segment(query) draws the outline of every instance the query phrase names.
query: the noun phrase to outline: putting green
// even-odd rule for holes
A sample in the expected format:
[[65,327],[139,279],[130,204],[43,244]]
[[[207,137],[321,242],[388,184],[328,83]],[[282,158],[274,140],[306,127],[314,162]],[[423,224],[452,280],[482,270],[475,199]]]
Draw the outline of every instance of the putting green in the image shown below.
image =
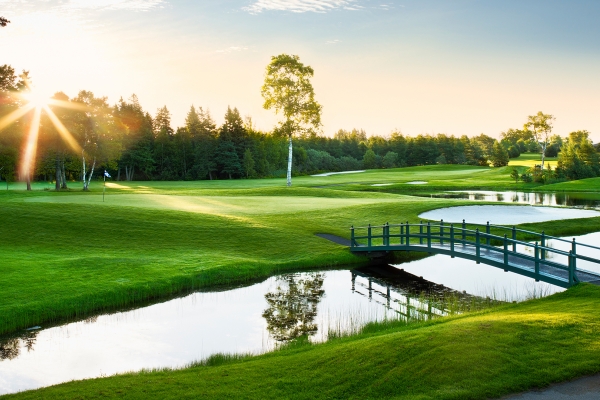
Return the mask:
[[399,202],[399,199],[391,198],[336,198],[285,196],[193,196],[146,194],[119,194],[106,197],[104,203],[101,195],[42,196],[29,198],[22,200],[26,202],[47,203],[81,204],[99,206],[133,207],[181,211],[222,216],[261,215],[270,214],[284,214],[340,208],[350,206]]

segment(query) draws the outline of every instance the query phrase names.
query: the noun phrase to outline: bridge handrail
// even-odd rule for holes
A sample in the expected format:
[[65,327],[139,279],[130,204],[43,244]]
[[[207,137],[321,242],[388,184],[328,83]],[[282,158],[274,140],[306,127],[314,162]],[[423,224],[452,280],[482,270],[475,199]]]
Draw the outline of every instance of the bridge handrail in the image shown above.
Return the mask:
[[[506,237],[489,234],[479,231],[480,238],[485,239],[494,239],[500,241],[506,240],[510,245],[515,244],[535,248],[537,245],[530,242],[526,242]],[[461,240],[462,232],[469,233],[471,237],[477,234],[476,230],[465,229],[454,227],[454,230],[460,232],[455,234],[453,241],[456,243],[467,244],[474,244],[474,241],[465,240]],[[397,233],[382,234],[362,236],[354,236],[354,240],[365,239],[401,238],[406,236],[407,234]],[[424,239],[429,237],[446,241],[450,241],[451,239],[449,234],[442,234],[430,235],[418,233],[410,233],[409,238],[422,238]],[[554,253],[561,255],[568,256],[572,253],[561,250],[545,246],[538,244],[537,249]],[[497,249],[497,246],[487,246],[484,242],[479,246],[486,248],[493,249]],[[590,261],[597,261],[589,257],[588,257],[575,254],[580,258]],[[384,226],[371,226],[371,228],[379,228]],[[389,225],[389,227],[396,226],[402,226],[400,225]],[[440,232],[431,232],[435,234]],[[412,223],[410,226],[414,226]]]
[[[424,223],[409,223],[410,226],[422,226],[441,227],[448,228],[453,225],[455,229],[462,229],[457,226],[463,225],[478,226],[493,229],[505,230],[511,232],[517,232],[529,234],[536,236],[543,237],[547,240],[554,240],[566,243],[576,243],[576,245],[596,250],[600,250],[600,247],[580,242],[575,242],[576,239],[570,240],[550,235],[546,235],[544,232],[540,233],[518,228],[515,226],[509,227],[500,225],[488,224],[469,223],[464,220],[461,222],[444,223],[442,219],[440,223],[430,223],[432,222]],[[399,227],[407,224],[389,224],[390,227]],[[372,225],[369,227],[373,228],[386,226],[385,224],[383,225]],[[354,229],[367,229],[368,227],[351,227]],[[481,230],[480,233],[484,233]]]
[[[493,261],[495,257],[487,257],[481,254],[482,249],[486,252],[491,251],[504,256],[503,265],[513,267],[509,261],[509,257],[514,257],[534,263],[534,276],[538,277],[547,275],[553,277],[555,283],[557,279],[565,284],[570,285],[578,282],[576,260],[581,259],[600,264],[600,260],[585,256],[579,256],[576,252],[576,243],[574,238],[572,244],[572,249],[568,252],[546,246],[547,239],[558,239],[569,244],[569,241],[555,237],[519,229],[487,224],[470,224],[469,229],[463,219],[463,224],[445,224],[442,219],[439,224],[429,222],[398,224],[369,225],[368,227],[351,227],[351,240],[350,247],[359,251],[393,250],[395,246],[403,250],[420,249],[431,252],[439,251],[431,248],[438,248],[438,243],[444,251],[444,242],[449,243],[450,255],[463,253],[468,254],[460,251],[461,246],[474,246],[476,260],[486,260]],[[521,241],[516,239],[516,231],[530,233],[541,238],[541,244]],[[552,267],[567,272],[568,276],[566,280],[540,270],[540,265]],[[551,253],[568,257],[567,261],[562,263],[546,259]],[[500,236],[490,232],[495,227],[513,232],[510,239],[507,234]],[[534,249],[534,256],[517,251],[517,244]],[[357,236],[355,230],[367,229],[367,236]],[[399,238],[401,243],[391,244],[389,239]],[[490,244],[492,241],[503,243],[503,247]],[[480,231],[478,227],[473,231],[472,227],[484,226],[486,231]],[[391,233],[390,228],[401,228],[397,233]],[[359,244],[358,240],[367,239],[367,244]],[[409,228],[419,227],[418,233]],[[411,244],[410,239],[418,239],[419,246],[414,240]],[[586,247],[597,248],[594,246],[581,244]],[[377,232],[381,229],[381,234],[373,234]],[[422,227],[427,227],[426,234]],[[513,249],[509,251],[509,243]],[[377,244],[372,244],[374,238]],[[458,243],[459,249],[455,249]],[[428,240],[425,244],[423,239]]]
[[[522,259],[530,261],[537,262],[542,265],[547,265],[561,270],[568,271],[571,269],[567,266],[544,258],[537,258],[534,256],[509,250],[505,251],[509,254]],[[504,254],[505,250],[503,248],[482,243],[478,247],[495,252],[499,254]],[[542,251],[547,250],[567,257],[571,256],[571,253],[560,250],[544,247],[538,245],[538,251]],[[453,242],[455,243],[476,246],[475,242],[459,239],[461,238],[454,238]],[[424,244],[417,245],[415,244],[408,244],[407,247],[412,247],[416,249],[424,249],[429,248]],[[428,238],[428,235],[414,234],[410,234],[410,238]],[[383,235],[372,235],[371,238],[381,238],[386,237]],[[518,242],[534,248],[536,246],[526,242]],[[401,237],[405,235],[389,235],[389,237]],[[367,239],[368,235],[364,237],[355,237],[355,239]],[[455,252],[460,253],[460,250],[454,249]],[[449,237],[446,241],[452,241]],[[435,238],[439,238],[439,236],[435,236]]]

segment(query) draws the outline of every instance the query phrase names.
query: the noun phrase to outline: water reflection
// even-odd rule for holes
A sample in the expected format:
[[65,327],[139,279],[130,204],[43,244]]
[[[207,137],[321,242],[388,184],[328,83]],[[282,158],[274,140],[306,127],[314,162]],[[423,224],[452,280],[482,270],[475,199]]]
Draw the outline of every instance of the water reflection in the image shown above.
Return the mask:
[[[426,320],[449,314],[482,307],[494,302],[494,296],[475,296],[445,277],[428,271],[428,265],[443,267],[450,276],[466,280],[449,263],[476,264],[465,260],[432,257],[397,267],[383,266],[368,268],[287,274],[273,277],[255,285],[218,292],[199,292],[183,297],[133,310],[98,316],[81,321],[34,331],[26,331],[16,336],[0,339],[0,395],[68,381],[143,369],[181,367],[216,353],[260,353],[273,349],[278,344],[306,334],[314,342],[324,341],[332,336],[356,332],[369,322],[386,319]],[[470,273],[484,280],[488,272],[479,265]],[[431,281],[444,282],[444,286]]]
[[438,317],[487,308],[499,304],[500,300],[487,297],[480,297],[469,294],[465,291],[461,292],[439,284],[429,281],[400,269],[387,265],[352,270],[352,292],[367,297],[371,301],[379,304],[394,313],[393,318],[407,322],[428,320]]
[[267,323],[267,329],[275,341],[289,341],[304,335],[309,336],[315,335],[318,329],[315,319],[317,315],[317,306],[324,295],[323,284],[325,276],[323,273],[310,273],[306,274],[287,274],[276,278],[278,284],[275,290],[265,294],[265,298],[269,306],[262,314]]
[[578,192],[536,193],[509,191],[504,192],[490,191],[449,191],[441,193],[422,195],[427,197],[442,198],[465,199],[476,201],[492,201],[510,203],[537,205],[596,208],[600,207],[600,193]]
[[37,338],[37,331],[27,331],[21,335],[16,337],[12,337],[4,340],[0,340],[0,361],[7,360],[11,360],[16,358],[21,354],[21,349],[25,349],[28,352],[33,351]]

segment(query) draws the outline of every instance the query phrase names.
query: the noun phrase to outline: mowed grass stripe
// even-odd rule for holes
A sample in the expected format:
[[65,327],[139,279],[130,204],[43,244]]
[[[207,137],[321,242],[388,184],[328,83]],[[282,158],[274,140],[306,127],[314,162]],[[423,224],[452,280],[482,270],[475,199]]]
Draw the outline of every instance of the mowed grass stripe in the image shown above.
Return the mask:
[[135,207],[199,213],[221,216],[283,214],[288,213],[311,212],[357,205],[369,205],[379,203],[388,203],[398,201],[398,198],[332,198],[297,196],[199,196],[177,195],[135,194],[120,194],[109,197],[107,201],[103,202],[101,196],[74,195],[68,196],[40,196],[24,199],[25,202],[68,204],[82,204],[99,207]]

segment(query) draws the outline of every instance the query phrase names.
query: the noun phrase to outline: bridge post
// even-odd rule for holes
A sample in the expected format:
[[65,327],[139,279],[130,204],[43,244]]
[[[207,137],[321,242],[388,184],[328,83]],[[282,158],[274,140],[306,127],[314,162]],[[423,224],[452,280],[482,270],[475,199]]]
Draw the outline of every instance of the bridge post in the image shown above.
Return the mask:
[[420,237],[419,244],[423,245],[423,221],[420,221],[419,230]]
[[487,221],[486,230],[487,237],[486,238],[486,245],[490,246],[490,225],[489,221]]
[[504,265],[507,266],[508,266],[508,245],[507,234],[505,234],[504,237],[504,247],[503,251],[504,259]]
[[480,252],[480,235],[479,228],[476,228],[476,240],[475,244],[476,248],[476,259],[477,257],[476,263],[479,264]]
[[455,247],[454,238],[454,229],[453,224],[451,224],[450,229],[450,242],[451,254],[451,258],[454,258],[454,245]]
[[352,281],[351,289],[353,293],[355,290],[355,286],[356,276],[358,276],[354,273],[352,273],[351,276],[351,283]]
[[429,221],[427,224],[427,244],[428,248],[431,248],[431,226]]
[[407,220],[406,227],[406,245],[409,246],[410,244],[410,237],[409,226],[410,226],[408,221]]
[[351,248],[354,248],[355,246],[355,233],[354,228],[355,227],[351,226]]
[[513,250],[511,251],[516,252],[516,239],[517,237],[516,232],[516,228],[517,227],[513,226],[512,231],[513,249]]
[[535,268],[536,282],[539,282],[539,261],[540,257],[538,243],[536,240],[535,245],[534,252],[535,264]]
[[545,231],[542,231],[541,238],[541,245],[542,249],[541,250],[541,259],[544,260],[546,259],[546,250],[544,249],[546,246],[546,244]]
[[462,237],[463,245],[465,245],[464,241],[466,240],[466,224],[464,219],[463,218],[462,225]]
[[444,223],[442,218],[440,222],[439,234],[440,238],[439,240],[440,246],[443,246],[444,228]]
[[385,222],[387,223],[383,226],[383,242],[384,246],[389,246],[390,239],[389,236],[389,222]]
[[575,238],[573,238],[572,245],[572,251],[571,249],[573,256],[573,268],[575,271],[576,267],[576,259],[577,261],[576,254],[577,254],[576,249],[576,242]]
[[369,224],[368,227],[368,247],[370,248],[372,245],[372,231],[371,224]]
[[575,273],[574,262],[575,258],[573,256],[572,249],[569,253],[568,260],[569,258],[568,264],[569,268],[568,269],[568,273],[569,285],[572,285],[574,282],[574,277]]
[[405,228],[403,223],[400,223],[400,235],[401,245],[405,244],[404,243],[404,230]]

